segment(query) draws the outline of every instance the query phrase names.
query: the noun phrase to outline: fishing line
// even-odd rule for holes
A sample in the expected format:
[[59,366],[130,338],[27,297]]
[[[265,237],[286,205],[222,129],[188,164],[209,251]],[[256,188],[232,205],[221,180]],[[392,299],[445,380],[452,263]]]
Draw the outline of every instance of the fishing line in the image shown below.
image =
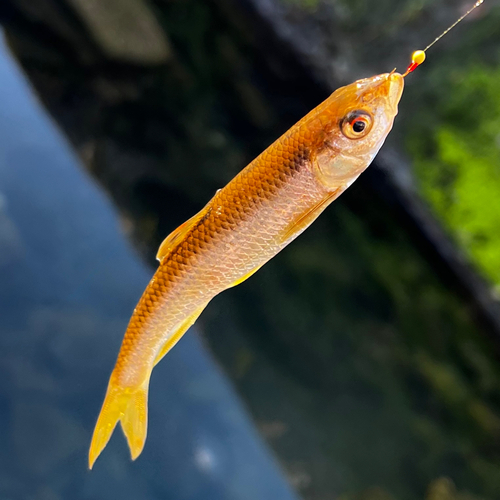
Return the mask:
[[426,51],[430,48],[451,30],[466,17],[479,6],[485,1],[483,0],[477,0],[475,4],[466,12],[450,26],[437,37],[424,49],[415,51],[412,55],[412,61],[408,67],[406,71],[402,76],[405,77],[410,73],[414,71],[417,67],[425,61],[426,57]]

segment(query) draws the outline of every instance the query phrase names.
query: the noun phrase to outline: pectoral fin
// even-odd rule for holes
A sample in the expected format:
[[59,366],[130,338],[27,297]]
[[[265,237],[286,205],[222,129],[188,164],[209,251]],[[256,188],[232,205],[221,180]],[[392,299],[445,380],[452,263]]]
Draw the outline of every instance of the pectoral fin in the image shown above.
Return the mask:
[[307,228],[321,213],[324,209],[342,193],[344,189],[340,188],[331,193],[322,200],[302,214],[299,218],[292,222],[283,232],[280,238],[281,243],[285,243],[293,236]]

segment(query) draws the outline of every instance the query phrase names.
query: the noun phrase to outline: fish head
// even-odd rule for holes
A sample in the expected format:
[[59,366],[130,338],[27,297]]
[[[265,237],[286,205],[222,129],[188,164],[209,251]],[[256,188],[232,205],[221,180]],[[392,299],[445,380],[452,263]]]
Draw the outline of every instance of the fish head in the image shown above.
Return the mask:
[[360,80],[337,90],[317,109],[317,113],[312,122],[318,127],[316,149],[312,151],[313,163],[322,183],[328,188],[335,189],[344,186],[348,187],[370,164],[381,147],[392,127],[404,86],[404,78],[398,73],[392,72]]

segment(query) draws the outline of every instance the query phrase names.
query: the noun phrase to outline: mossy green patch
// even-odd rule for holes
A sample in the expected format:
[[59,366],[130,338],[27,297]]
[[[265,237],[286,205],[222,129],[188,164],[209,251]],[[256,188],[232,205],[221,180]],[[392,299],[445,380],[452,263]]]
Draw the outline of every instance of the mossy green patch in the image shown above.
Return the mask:
[[413,156],[415,171],[422,192],[457,241],[476,265],[495,285],[500,286],[500,92],[500,69],[478,66],[465,70],[453,72],[448,77],[446,98],[439,99],[433,119],[417,120],[416,133],[408,134],[407,144]]

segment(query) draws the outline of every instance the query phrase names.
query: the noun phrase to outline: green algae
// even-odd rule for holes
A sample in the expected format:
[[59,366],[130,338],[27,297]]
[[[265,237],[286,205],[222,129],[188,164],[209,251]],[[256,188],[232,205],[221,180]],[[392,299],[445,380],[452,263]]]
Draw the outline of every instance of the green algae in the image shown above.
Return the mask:
[[500,70],[495,67],[477,65],[452,72],[445,83],[451,89],[446,99],[440,100],[430,126],[421,125],[408,135],[407,144],[413,160],[415,173],[422,193],[456,241],[482,273],[496,286],[500,286],[500,93]]

